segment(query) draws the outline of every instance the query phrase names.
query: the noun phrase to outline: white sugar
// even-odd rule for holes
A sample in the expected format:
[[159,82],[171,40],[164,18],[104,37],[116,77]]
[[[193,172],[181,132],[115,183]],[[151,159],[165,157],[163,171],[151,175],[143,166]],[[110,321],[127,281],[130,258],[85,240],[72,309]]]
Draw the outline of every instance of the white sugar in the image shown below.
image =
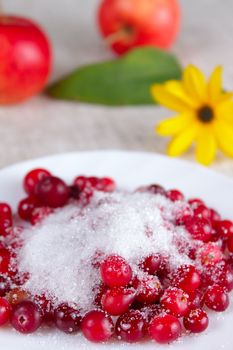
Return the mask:
[[100,281],[99,270],[93,267],[93,263],[107,255],[113,253],[118,254],[127,260],[131,265],[132,269],[136,273],[140,259],[152,253],[160,253],[164,256],[168,256],[173,267],[191,262],[185,253],[180,254],[177,248],[177,242],[181,242],[185,246],[192,244],[189,234],[182,228],[177,227],[172,224],[174,220],[176,213],[184,207],[185,203],[179,202],[173,203],[164,197],[145,193],[126,193],[118,192],[111,194],[97,192],[87,208],[81,208],[76,202],[58,210],[47,218],[40,224],[24,231],[24,245],[19,256],[19,271],[24,272],[29,272],[30,276],[24,287],[34,294],[46,293],[57,298],[57,302],[74,302],[84,311],[88,310],[93,306],[94,288]]

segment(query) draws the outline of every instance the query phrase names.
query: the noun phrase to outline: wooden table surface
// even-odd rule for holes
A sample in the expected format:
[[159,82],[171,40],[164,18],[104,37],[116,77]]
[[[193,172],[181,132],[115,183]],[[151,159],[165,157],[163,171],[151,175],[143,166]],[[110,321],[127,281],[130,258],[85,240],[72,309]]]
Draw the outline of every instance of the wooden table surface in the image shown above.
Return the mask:
[[[161,118],[171,115],[168,111],[154,106],[142,107],[113,108],[50,100],[43,96],[38,96],[21,105],[9,107],[0,107],[0,168],[27,159],[45,155],[71,151],[105,149],[116,149],[135,150],[164,153],[166,140],[154,135],[154,126]],[[111,53],[104,45],[98,33],[95,21],[95,13],[99,0],[68,0],[60,2],[56,0],[9,0],[3,0],[3,9],[7,12],[29,16],[39,21],[46,29],[50,36],[54,46],[54,58],[55,62],[52,80],[63,75],[77,66],[87,63],[99,61],[112,57]],[[224,86],[228,89],[233,89],[233,23],[232,19],[233,9],[233,0],[198,0],[192,1],[182,0],[181,4],[183,9],[183,25],[181,34],[173,50],[178,56],[183,64],[193,63],[200,66],[208,75],[215,65],[220,64],[224,65]],[[233,160],[225,158],[220,155],[212,167],[233,177]],[[193,156],[191,152],[183,158],[193,161]]]

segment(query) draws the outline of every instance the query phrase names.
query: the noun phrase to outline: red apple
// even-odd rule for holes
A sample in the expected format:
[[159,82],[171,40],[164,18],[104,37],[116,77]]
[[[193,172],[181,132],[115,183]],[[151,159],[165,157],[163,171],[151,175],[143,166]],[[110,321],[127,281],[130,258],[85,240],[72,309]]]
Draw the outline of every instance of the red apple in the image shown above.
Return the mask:
[[140,46],[155,46],[162,49],[168,49],[175,41],[180,25],[180,9],[177,0],[103,0],[99,8],[98,16],[98,20],[101,32],[114,51],[118,54],[122,54],[135,47]]
[[20,102],[40,92],[44,87],[48,79],[51,68],[51,49],[48,39],[46,35],[37,24],[28,19],[12,16],[1,15],[0,18],[0,104],[12,104]]

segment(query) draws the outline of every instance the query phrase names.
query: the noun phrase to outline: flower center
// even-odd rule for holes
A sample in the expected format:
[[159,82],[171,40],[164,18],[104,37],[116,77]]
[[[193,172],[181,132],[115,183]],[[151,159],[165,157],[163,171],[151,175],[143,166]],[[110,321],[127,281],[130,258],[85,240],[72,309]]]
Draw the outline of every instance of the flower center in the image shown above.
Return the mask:
[[214,117],[214,112],[212,108],[213,107],[208,106],[204,106],[200,108],[197,113],[198,115],[199,120],[203,122],[204,123],[208,123],[212,121]]

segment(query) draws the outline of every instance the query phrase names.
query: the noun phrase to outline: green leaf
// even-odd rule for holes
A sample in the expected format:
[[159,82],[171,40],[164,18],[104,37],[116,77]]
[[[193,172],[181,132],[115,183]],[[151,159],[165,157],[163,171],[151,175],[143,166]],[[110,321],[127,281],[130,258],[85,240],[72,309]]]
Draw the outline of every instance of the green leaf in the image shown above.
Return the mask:
[[128,54],[119,59],[82,67],[74,71],[63,79],[53,84],[48,90],[48,94],[55,98],[67,100],[74,100],[89,103],[117,106],[124,105],[133,105],[150,104],[155,103],[150,93],[150,88],[153,83],[160,83],[172,79],[180,79],[181,75],[181,67],[176,58],[170,54],[151,47],[146,47],[133,50]]

